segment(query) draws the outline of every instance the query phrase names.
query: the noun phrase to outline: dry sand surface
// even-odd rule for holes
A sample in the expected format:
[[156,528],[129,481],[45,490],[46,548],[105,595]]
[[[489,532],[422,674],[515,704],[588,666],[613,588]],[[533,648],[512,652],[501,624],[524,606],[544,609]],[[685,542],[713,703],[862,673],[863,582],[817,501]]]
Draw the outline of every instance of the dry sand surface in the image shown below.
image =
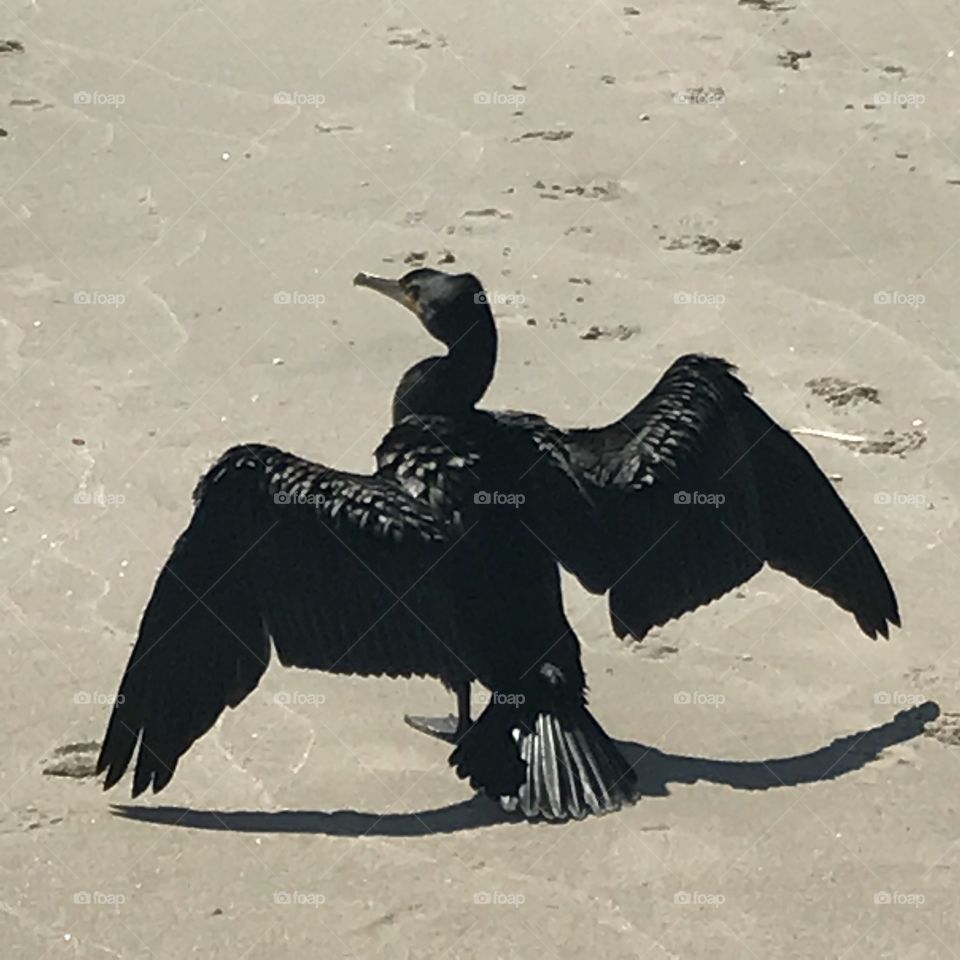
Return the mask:
[[[956,616],[960,327],[956,321],[960,216],[960,132],[956,123],[960,26],[956,3],[650,2],[203,2],[160,0],[137,5],[10,0],[3,43],[0,489],[3,650],[0,794],[0,954],[7,958],[544,957],[958,957],[960,726]],[[189,517],[192,484],[217,453],[240,440],[264,440],[347,469],[368,469],[401,371],[436,348],[407,313],[350,285],[357,269],[399,275],[413,262],[477,272],[495,299],[502,339],[500,368],[486,405],[539,411],[562,425],[604,423],[634,403],[676,355],[698,349],[734,360],[761,403],[786,426],[859,435],[867,444],[803,437],[875,542],[898,590],[906,629],[873,645],[838,608],[769,571],[732,595],[627,647],[611,634],[603,604],[569,584],[565,602],[582,639],[596,715],[638,763],[648,796],[620,814],[557,827],[503,821],[446,767],[447,747],[405,727],[403,712],[445,712],[452,700],[436,682],[361,680],[271,668],[259,689],[188,754],[168,790],[117,813],[89,771],[145,600],[174,539]]]

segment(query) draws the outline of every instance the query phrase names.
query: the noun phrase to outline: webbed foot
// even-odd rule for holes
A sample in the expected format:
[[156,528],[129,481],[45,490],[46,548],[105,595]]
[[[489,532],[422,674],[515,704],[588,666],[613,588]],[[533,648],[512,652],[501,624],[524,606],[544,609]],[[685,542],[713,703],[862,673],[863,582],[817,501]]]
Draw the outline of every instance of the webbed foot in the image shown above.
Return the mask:
[[461,725],[453,714],[442,717],[432,717],[405,715],[404,719],[407,724],[418,731],[449,743],[457,743],[469,728],[470,724]]

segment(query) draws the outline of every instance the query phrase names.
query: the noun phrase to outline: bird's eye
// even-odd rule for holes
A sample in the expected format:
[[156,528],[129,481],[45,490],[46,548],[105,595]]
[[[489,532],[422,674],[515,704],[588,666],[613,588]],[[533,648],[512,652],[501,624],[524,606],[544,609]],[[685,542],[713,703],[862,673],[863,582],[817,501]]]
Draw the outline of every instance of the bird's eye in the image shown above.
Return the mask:
[[405,290],[408,296],[415,301],[419,299],[420,288],[418,284],[413,283],[406,285]]

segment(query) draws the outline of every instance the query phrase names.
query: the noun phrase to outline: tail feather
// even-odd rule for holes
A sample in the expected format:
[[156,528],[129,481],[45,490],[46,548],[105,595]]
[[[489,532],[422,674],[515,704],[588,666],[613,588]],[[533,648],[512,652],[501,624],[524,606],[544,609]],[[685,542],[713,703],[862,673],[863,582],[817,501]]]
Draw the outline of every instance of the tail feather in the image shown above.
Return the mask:
[[558,712],[537,711],[492,702],[449,759],[460,775],[510,811],[518,810],[531,820],[540,817],[551,820],[581,819],[590,813],[601,814],[614,811],[638,798],[637,777],[621,753],[586,708],[578,704]]
[[573,750],[571,752],[568,741],[569,735],[566,731],[560,731],[557,741],[557,748],[560,754],[560,766],[563,777],[563,785],[570,799],[568,804],[571,816],[578,820],[583,818],[586,814],[581,792],[578,788],[580,781],[577,776]]
[[561,810],[561,798],[563,794],[559,766],[560,758],[558,754],[558,740],[562,738],[562,731],[555,729],[554,724],[550,723],[542,713],[537,719],[537,739],[541,743],[543,752],[543,762],[541,766],[548,800],[552,810]]

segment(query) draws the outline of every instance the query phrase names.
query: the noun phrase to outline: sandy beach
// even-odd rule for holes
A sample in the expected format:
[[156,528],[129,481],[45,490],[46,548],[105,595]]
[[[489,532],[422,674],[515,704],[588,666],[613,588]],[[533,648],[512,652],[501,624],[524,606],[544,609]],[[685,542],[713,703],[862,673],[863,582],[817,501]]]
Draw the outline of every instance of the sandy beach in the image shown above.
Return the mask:
[[[957,618],[960,379],[960,128],[956,122],[960,23],[956,4],[738,2],[487,4],[400,2],[238,4],[159,0],[138,7],[17,0],[5,10],[0,62],[4,84],[0,144],[0,599],[3,611],[0,801],[0,951],[9,959],[100,958],[660,958],[754,957],[925,960],[958,956],[960,713]],[[261,440],[347,470],[370,470],[399,375],[437,347],[407,313],[350,285],[357,270],[399,276],[415,264],[476,273],[489,291],[502,337],[498,373],[484,406],[537,411],[561,426],[606,424],[632,406],[677,355],[702,350],[734,361],[759,403],[811,451],[870,536],[896,587],[905,624],[886,642],[865,640],[849,615],[783,575],[766,570],[740,590],[629,645],[613,636],[604,602],[565,578],[565,607],[582,641],[594,712],[639,770],[645,798],[615,815],[556,826],[510,821],[450,772],[447,747],[404,726],[403,713],[446,713],[453,701],[437,682],[348,678],[272,667],[258,689],[193,748],[162,795],[129,801],[129,781],[105,795],[92,771],[114,694],[154,579],[190,515],[194,482],[227,446]]]

